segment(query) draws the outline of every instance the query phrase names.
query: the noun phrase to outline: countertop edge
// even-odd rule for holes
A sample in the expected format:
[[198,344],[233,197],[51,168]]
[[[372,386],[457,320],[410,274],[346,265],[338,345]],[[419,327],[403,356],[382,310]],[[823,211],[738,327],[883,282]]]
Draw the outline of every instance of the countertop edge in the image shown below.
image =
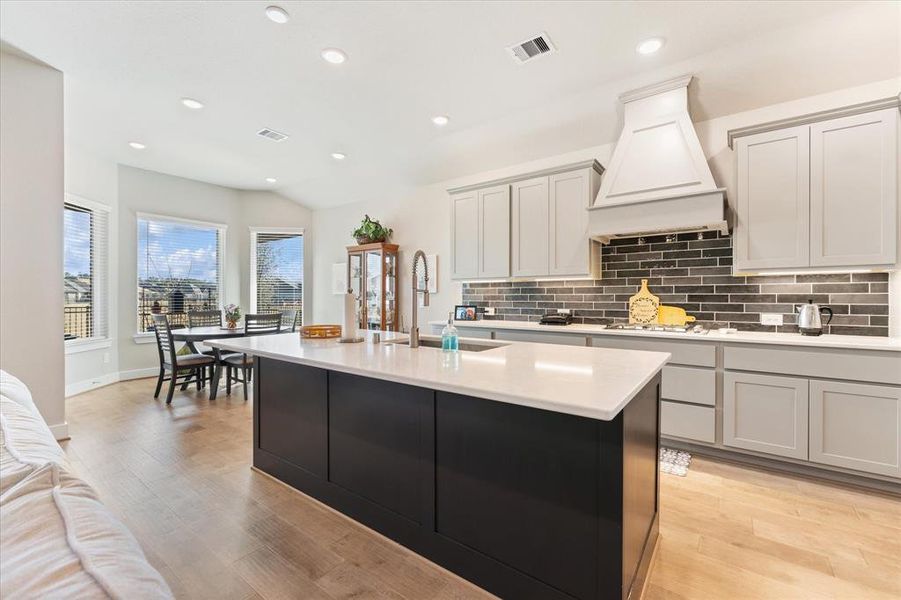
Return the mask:
[[[602,410],[598,409],[590,410],[563,404],[510,394],[503,394],[465,385],[426,381],[409,376],[389,374],[376,370],[339,364],[327,361],[256,349],[254,356],[325,369],[387,381],[446,392],[467,395],[493,401],[545,410],[552,412],[607,421],[615,419],[629,403],[671,360],[671,354],[666,352],[653,352],[667,357],[615,405],[615,409]],[[204,344],[221,349],[235,352],[248,353],[248,349],[233,343],[243,338],[237,338],[233,340],[215,339],[205,341]]]

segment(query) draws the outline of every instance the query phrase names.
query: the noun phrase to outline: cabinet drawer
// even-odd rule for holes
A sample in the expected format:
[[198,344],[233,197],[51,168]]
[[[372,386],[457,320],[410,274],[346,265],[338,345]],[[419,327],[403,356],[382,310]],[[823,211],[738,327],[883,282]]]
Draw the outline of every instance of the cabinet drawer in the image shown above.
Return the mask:
[[614,348],[663,352],[669,352],[672,356],[670,363],[675,364],[710,367],[714,367],[716,363],[716,349],[714,344],[710,343],[684,341],[675,342],[659,338],[648,338],[640,339],[618,335],[610,335],[606,336],[592,336],[591,346],[598,347]]
[[792,375],[882,383],[901,385],[901,352],[861,351],[818,348],[789,348],[777,346],[726,345],[724,349],[724,369],[757,371]]
[[[463,338],[492,339],[492,330],[480,328],[468,328],[457,325],[458,335]],[[436,335],[440,335],[443,328],[443,326],[435,326],[433,331]]]
[[698,406],[662,401],[661,406],[661,435],[676,437],[710,443],[715,443],[715,408]]
[[668,366],[663,368],[662,383],[662,399],[671,400],[714,406],[716,395],[716,382],[715,371],[711,370],[686,367]]
[[901,388],[840,382],[811,380],[810,385],[810,435],[809,458],[815,462],[901,478]]
[[502,340],[542,343],[577,346],[588,346],[587,336],[583,334],[576,334],[511,330],[499,329],[495,331],[495,339]]

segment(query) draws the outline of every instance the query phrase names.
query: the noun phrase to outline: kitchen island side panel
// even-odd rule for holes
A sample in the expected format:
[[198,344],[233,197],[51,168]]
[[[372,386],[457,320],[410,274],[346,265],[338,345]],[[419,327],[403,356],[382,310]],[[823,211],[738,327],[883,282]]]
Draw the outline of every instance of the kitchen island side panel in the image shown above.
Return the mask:
[[[656,538],[656,433],[660,375],[656,376],[614,421],[598,420],[365,378],[263,358],[258,360],[254,398],[254,466],[503,598],[622,600],[643,581]],[[316,407],[326,400],[327,435],[323,450],[332,462],[328,440],[337,434],[346,438],[340,461],[352,461],[366,447],[377,447],[378,460],[362,457],[340,484],[295,464],[291,443],[261,448],[273,423],[265,418],[270,401],[280,405],[287,398]],[[380,475],[396,483],[407,481],[410,494],[398,506],[382,489],[367,487]],[[372,433],[358,426],[381,418],[371,398],[359,397],[372,384],[375,396],[389,395],[384,422],[373,425]],[[298,448],[310,442],[301,438],[310,424],[277,423],[279,430],[296,432]],[[286,413],[293,419],[321,421],[321,412],[305,409]],[[325,375],[328,386],[297,385],[297,378],[318,381]],[[390,432],[397,427],[405,442],[390,439]],[[361,463],[374,472],[358,478]],[[330,395],[343,405],[333,414]],[[419,503],[419,509],[409,508],[412,497]],[[623,512],[623,506],[635,502],[636,508]],[[286,377],[281,369],[297,371]],[[630,476],[623,468],[639,470]]]

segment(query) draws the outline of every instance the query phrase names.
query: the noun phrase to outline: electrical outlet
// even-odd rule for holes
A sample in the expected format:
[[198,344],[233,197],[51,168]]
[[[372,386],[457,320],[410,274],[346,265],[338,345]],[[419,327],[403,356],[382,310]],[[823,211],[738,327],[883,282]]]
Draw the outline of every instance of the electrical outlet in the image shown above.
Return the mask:
[[486,307],[484,310],[484,315],[489,316],[495,316],[495,310],[497,310],[493,307]]
[[557,314],[569,315],[572,313],[571,309],[557,309]]
[[783,325],[783,315],[779,313],[762,313],[760,316],[760,323],[763,325],[768,325],[779,326]]

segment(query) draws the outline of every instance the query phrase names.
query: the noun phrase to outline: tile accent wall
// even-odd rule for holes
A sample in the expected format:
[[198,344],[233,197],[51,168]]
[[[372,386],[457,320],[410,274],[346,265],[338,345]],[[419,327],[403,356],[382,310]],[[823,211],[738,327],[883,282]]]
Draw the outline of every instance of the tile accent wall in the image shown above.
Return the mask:
[[[810,300],[833,309],[835,316],[827,330],[834,334],[888,336],[888,273],[848,273],[842,274],[731,276],[732,238],[708,231],[700,240],[697,233],[643,238],[618,239],[603,248],[602,280],[514,281],[463,284],[463,304],[497,308],[497,315],[486,319],[537,321],[544,314],[565,307],[573,310],[574,322],[604,324],[628,321],[627,305],[629,297],[638,291],[642,279],[648,279],[649,288],[664,304],[682,307],[701,324],[711,328],[728,326],[748,331],[797,332],[793,305]],[[760,325],[760,313],[781,313],[784,319],[783,327]]]

